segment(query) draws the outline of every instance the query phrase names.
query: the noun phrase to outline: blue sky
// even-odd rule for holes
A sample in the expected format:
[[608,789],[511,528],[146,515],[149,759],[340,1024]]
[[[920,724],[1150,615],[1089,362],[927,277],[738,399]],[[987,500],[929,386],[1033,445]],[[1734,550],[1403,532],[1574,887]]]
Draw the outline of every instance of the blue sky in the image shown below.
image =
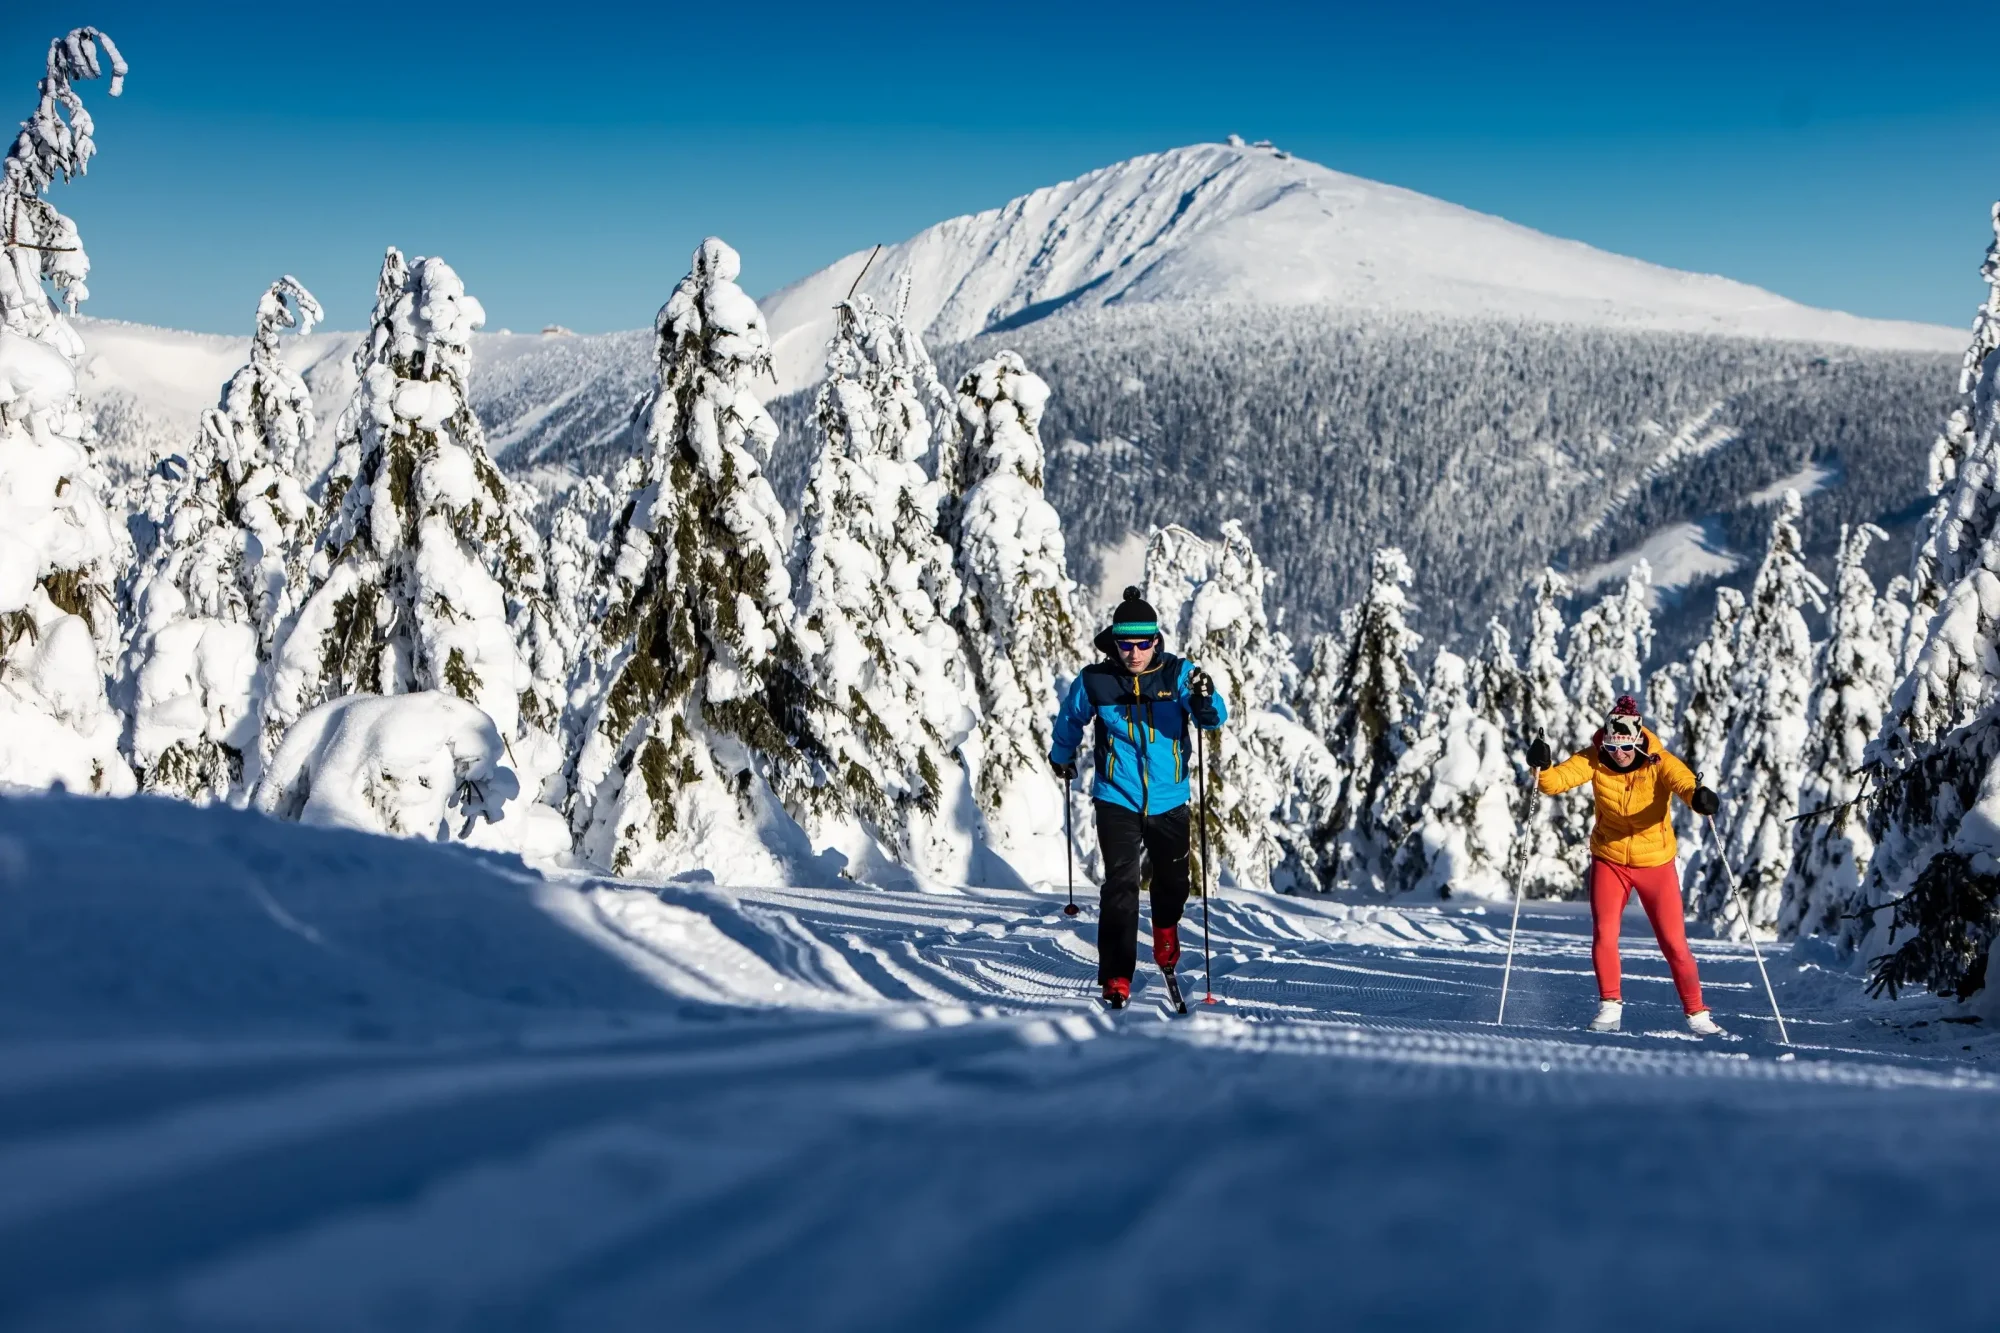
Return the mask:
[[1391,7],[1047,4],[590,6],[53,3],[0,6],[0,117],[25,115],[49,37],[81,22],[109,31],[133,67],[122,99],[85,86],[102,149],[89,179],[57,188],[57,204],[77,219],[94,263],[89,314],[243,333],[261,287],[289,270],[315,290],[340,328],[365,319],[382,247],[445,255],[489,309],[489,327],[608,329],[647,325],[703,234],[721,234],[745,254],[745,286],[761,294],[856,250],[1135,154],[1241,132],[1342,170],[1395,183],[1624,254],[1749,281],[1802,301],[1872,315],[1966,325],[1984,290],[1976,276],[2000,179],[2000,81],[1981,74],[1976,7],[1913,5],[1508,7],[1423,3]]

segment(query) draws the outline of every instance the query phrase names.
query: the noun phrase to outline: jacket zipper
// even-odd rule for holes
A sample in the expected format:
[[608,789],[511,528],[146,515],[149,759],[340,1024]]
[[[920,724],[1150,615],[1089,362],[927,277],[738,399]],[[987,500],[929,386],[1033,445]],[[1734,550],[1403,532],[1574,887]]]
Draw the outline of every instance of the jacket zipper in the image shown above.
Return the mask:
[[[1150,800],[1148,767],[1144,749],[1134,745],[1138,752],[1138,768],[1141,790],[1141,806],[1139,812],[1143,818],[1149,815]],[[1139,676],[1133,675],[1133,685],[1136,711],[1140,697],[1140,685]],[[1128,714],[1128,735],[1132,735],[1132,719]],[[1147,727],[1150,731],[1150,710],[1148,709]]]

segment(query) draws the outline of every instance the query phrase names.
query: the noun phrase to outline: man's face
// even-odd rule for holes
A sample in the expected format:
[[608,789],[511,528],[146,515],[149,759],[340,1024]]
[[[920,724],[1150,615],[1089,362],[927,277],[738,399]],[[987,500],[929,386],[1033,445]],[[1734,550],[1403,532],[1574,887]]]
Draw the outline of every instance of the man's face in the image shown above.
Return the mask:
[[1114,642],[1120,659],[1127,670],[1135,674],[1140,673],[1149,668],[1155,654],[1157,640],[1153,635],[1136,638],[1119,638]]

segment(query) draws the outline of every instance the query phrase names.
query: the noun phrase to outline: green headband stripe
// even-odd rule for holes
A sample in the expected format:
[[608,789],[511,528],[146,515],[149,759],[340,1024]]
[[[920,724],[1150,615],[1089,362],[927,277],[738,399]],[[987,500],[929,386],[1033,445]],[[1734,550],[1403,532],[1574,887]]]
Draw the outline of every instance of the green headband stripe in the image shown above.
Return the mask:
[[1156,635],[1160,632],[1157,622],[1122,622],[1113,624],[1112,631],[1114,635]]

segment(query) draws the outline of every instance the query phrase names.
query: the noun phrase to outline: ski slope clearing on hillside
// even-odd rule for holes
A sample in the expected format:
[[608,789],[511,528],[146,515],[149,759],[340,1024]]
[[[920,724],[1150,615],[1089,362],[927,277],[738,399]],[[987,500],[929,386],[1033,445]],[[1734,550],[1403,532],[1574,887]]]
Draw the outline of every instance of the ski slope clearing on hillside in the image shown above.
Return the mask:
[[[1408,190],[1342,173],[1267,146],[1199,144],[1120,162],[974,215],[950,219],[881,251],[859,288],[887,302],[909,278],[912,322],[937,346],[1033,322],[1063,310],[1148,303],[1242,306],[1317,306],[1345,313],[1523,320],[1929,351],[1961,351],[1965,335],[1938,326],[1868,319],[1799,305],[1765,290],[1721,277],[1673,270],[1559,238]],[[781,394],[815,382],[837,303],[864,270],[866,251],[851,255],[765,299]]]
[[[1504,1030],[1493,1027],[1505,917],[1472,909],[1233,897],[1214,904],[1218,1005],[1170,1019],[1144,969],[1134,1009],[1108,1016],[1090,1003],[1091,917],[1069,922],[1051,893],[932,895],[545,878],[502,859],[159,802],[0,801],[0,1324],[10,1329],[742,1329],[1310,1327],[1993,1327],[2000,1302],[1984,1272],[1994,1233],[1995,1046],[1927,1001],[1860,1009],[1852,979],[1803,954],[1777,960],[1798,1050],[1774,1046],[1749,957],[1735,945],[1696,943],[1717,1014],[1739,1039],[1700,1045],[1681,1032],[1662,964],[1642,939],[1627,938],[1631,1036],[1578,1034],[1592,1001],[1583,919],[1562,905],[1530,908]],[[1200,996],[1199,952],[1182,973]]]

